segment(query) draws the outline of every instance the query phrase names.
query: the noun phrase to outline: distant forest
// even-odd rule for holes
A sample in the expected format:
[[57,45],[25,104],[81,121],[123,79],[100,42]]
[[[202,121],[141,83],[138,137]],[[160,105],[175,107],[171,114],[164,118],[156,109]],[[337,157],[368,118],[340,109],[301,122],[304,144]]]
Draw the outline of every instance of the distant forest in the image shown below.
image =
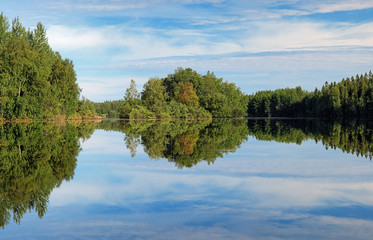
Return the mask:
[[248,116],[253,117],[311,117],[329,119],[341,119],[362,118],[369,119],[373,117],[373,76],[371,71],[362,75],[345,79],[338,83],[335,82],[331,83],[326,82],[319,91],[317,88],[312,92],[303,91],[301,87],[281,89],[273,91],[261,91],[249,96],[248,105]]
[[80,89],[76,81],[76,75],[72,61],[68,59],[63,59],[59,53],[52,50],[48,43],[44,26],[39,22],[34,30],[26,30],[17,17],[10,24],[7,18],[1,13],[0,16],[0,120],[31,119],[45,120],[64,119],[68,118],[73,119],[90,118],[95,115],[95,110],[93,104],[86,99],[80,100]]

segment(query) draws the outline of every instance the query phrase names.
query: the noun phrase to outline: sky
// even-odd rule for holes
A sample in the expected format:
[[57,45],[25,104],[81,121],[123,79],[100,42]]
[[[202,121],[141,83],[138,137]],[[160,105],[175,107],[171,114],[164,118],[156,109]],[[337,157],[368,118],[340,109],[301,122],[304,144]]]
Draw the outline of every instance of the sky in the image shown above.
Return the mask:
[[62,56],[73,61],[83,96],[93,101],[117,100],[122,99],[131,79],[135,80],[140,92],[144,83],[151,77],[164,77],[173,73],[178,67],[191,68],[204,75],[208,71],[214,72],[217,77],[236,84],[244,93],[251,94],[257,91],[299,86],[310,91],[322,86],[326,81],[333,82],[373,70],[373,0],[269,0],[253,1],[231,0],[81,0],[11,0],[0,0],[0,11],[11,20],[18,16],[25,27],[32,29],[41,21],[47,29],[48,41],[53,50],[60,52]]

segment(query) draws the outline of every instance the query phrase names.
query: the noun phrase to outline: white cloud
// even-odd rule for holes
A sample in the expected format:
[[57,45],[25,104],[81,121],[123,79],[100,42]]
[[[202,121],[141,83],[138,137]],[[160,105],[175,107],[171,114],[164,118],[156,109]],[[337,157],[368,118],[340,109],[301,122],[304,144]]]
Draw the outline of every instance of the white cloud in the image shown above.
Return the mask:
[[120,41],[117,41],[120,36],[112,27],[95,28],[85,27],[75,27],[59,25],[52,25],[48,27],[47,32],[48,40],[53,49],[59,50],[69,51],[82,50],[89,49],[99,51],[104,48],[106,48],[114,44],[114,46],[120,46],[124,44]]
[[373,40],[372,23],[351,25],[332,25],[323,23],[303,22],[281,21],[271,21],[269,22],[259,22],[254,33],[246,33],[252,35],[247,38],[246,47],[254,51],[263,51],[274,50],[278,51],[299,49],[300,50],[305,50],[310,48],[319,47],[353,46],[368,47],[373,47]]
[[[285,16],[301,16],[320,13],[329,13],[343,11],[350,11],[367,9],[373,7],[373,2],[364,0],[334,0],[322,1],[316,0],[300,1],[284,0],[286,1],[278,0],[271,0],[267,1],[262,1],[258,4],[247,4],[243,3],[241,9],[233,11],[237,14],[244,16],[246,15],[248,19],[259,19],[263,20],[274,19],[280,19]],[[276,8],[278,6],[289,6],[280,9]]]
[[[331,1],[330,3],[326,3],[322,0],[320,5],[314,5],[312,11],[318,13],[327,13],[341,11],[347,11],[360,10],[369,8],[373,8],[373,2],[368,0],[353,0],[343,1],[337,0],[339,1]],[[318,4],[321,1],[317,1]]]

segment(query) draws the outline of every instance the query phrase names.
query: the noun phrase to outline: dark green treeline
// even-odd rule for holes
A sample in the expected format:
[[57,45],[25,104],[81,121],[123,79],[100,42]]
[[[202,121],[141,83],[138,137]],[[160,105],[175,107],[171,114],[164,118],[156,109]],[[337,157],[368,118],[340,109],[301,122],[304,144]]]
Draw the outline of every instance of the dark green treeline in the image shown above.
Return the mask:
[[12,217],[15,222],[19,223],[25,213],[32,210],[37,212],[40,218],[46,213],[49,196],[54,188],[59,187],[63,181],[68,181],[73,178],[75,169],[77,164],[77,156],[80,150],[80,144],[79,139],[88,139],[94,130],[94,122],[69,124],[62,126],[38,123],[26,124],[8,124],[0,125],[0,227],[3,227],[9,223]]
[[5,119],[9,120],[18,119],[43,119],[91,117],[94,113],[94,109],[90,102],[84,99],[79,101],[80,90],[76,81],[76,75],[72,61],[68,59],[63,59],[59,53],[52,50],[49,45],[46,35],[46,31],[43,25],[39,22],[34,30],[27,30],[23,27],[18,18],[14,19],[11,24],[3,14],[0,14],[0,119]]
[[312,92],[308,92],[301,89],[301,87],[294,88],[280,89],[273,91],[261,91],[249,96],[248,115],[252,117],[309,117],[333,119],[340,119],[365,118],[363,119],[373,118],[373,75],[371,71],[369,74],[360,75],[345,79],[338,83],[335,82],[331,83],[326,82],[324,86],[320,90],[316,89]]
[[124,100],[117,100],[113,101],[95,102],[93,104],[95,108],[96,113],[100,116],[107,118],[119,118],[119,111],[121,107],[124,103]]

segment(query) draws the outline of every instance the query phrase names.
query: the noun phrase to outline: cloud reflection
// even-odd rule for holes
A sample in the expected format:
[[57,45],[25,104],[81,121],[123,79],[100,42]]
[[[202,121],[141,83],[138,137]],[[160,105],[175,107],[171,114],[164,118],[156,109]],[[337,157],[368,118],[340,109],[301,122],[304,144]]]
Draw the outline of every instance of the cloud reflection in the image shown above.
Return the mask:
[[[134,158],[130,158],[130,154],[125,148],[122,133],[96,131],[90,139],[83,143],[79,161],[73,181],[62,184],[60,188],[54,190],[50,198],[49,214],[43,219],[43,224],[34,227],[42,232],[49,227],[51,231],[40,238],[57,237],[62,236],[61,227],[65,232],[64,236],[79,239],[230,239],[266,239],[270,238],[287,239],[312,239],[326,237],[330,239],[369,239],[368,235],[372,233],[371,227],[372,219],[368,214],[372,212],[373,200],[373,169],[370,162],[358,160],[356,156],[343,154],[339,151],[326,151],[322,145],[307,140],[303,145],[283,144],[271,142],[260,142],[251,138],[234,153],[217,160],[211,165],[202,163],[190,169],[176,169],[174,164],[162,159],[156,161],[148,159],[145,154],[139,154]],[[62,223],[55,226],[56,218]],[[11,225],[6,234],[12,233]],[[110,150],[112,157],[106,154]]]

